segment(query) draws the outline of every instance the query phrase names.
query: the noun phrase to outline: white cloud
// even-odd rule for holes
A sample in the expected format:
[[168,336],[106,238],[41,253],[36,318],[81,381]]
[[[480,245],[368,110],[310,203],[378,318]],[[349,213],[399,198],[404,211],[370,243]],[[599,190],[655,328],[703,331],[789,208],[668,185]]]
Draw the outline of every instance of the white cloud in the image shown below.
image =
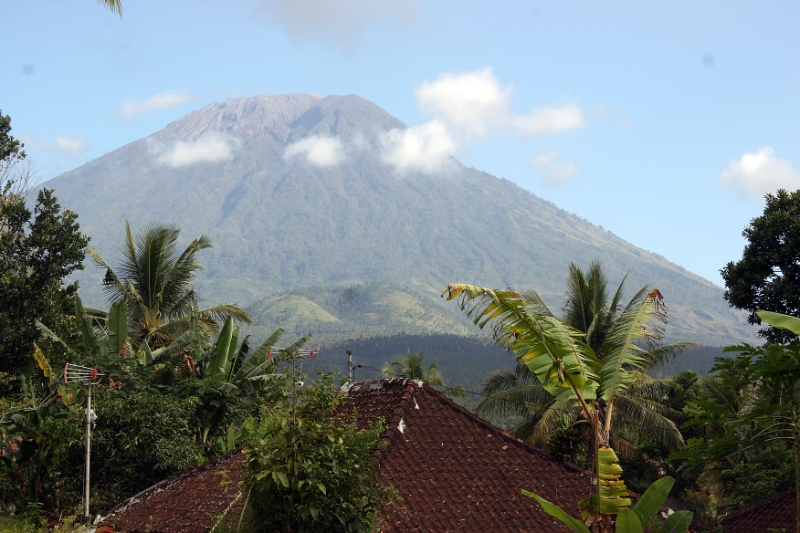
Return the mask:
[[456,74],[440,74],[434,82],[424,82],[413,91],[419,110],[445,121],[451,128],[457,129],[463,135],[487,136],[492,129],[503,125],[509,114],[508,110],[511,87],[502,87],[489,68],[479,71]]
[[358,42],[369,25],[384,20],[392,22],[408,22],[412,20],[418,0],[260,0],[259,4],[263,11],[267,12],[292,38],[338,45],[351,46]]
[[343,144],[337,137],[329,137],[313,136],[301,140],[288,146],[283,154],[286,161],[299,155],[304,155],[309,162],[320,167],[325,167],[334,166],[342,162],[345,158],[345,154]]
[[382,153],[383,161],[393,166],[401,173],[412,171],[419,171],[427,173],[433,173],[441,170],[449,164],[450,157],[454,155],[458,147],[456,142],[451,136],[442,122],[435,120],[403,129],[393,129],[381,135]]
[[49,143],[33,138],[25,138],[23,139],[26,145],[47,152],[68,152],[76,155],[82,152],[86,147],[86,142],[83,140],[78,138],[67,136],[57,136],[55,143]]
[[130,118],[137,115],[156,111],[165,110],[180,105],[189,101],[190,97],[187,93],[180,91],[172,91],[170,90],[153,96],[145,100],[128,100],[122,103],[120,107],[120,111],[125,118]]
[[800,171],[794,169],[789,161],[776,158],[772,147],[763,147],[754,153],[745,153],[740,159],[732,161],[726,170],[720,174],[720,180],[722,184],[734,190],[742,196],[751,195],[761,198],[767,193],[773,193],[781,188],[791,191],[800,189]]
[[[431,172],[446,165],[459,148],[477,138],[486,138],[496,131],[504,131],[515,136],[529,137],[537,135],[558,133],[582,127],[585,123],[581,108],[574,104],[559,106],[535,107],[529,115],[518,115],[511,112],[512,85],[502,85],[494,75],[491,68],[457,74],[447,73],[440,74],[433,82],[424,82],[413,90],[419,111],[433,116],[430,121],[404,130],[392,130],[382,138],[384,161],[395,166],[401,171],[412,169]],[[577,167],[573,163],[571,168],[565,168],[563,172],[577,173]]]
[[535,168],[541,172],[546,177],[545,184],[552,185],[556,185],[564,182],[567,180],[580,174],[580,168],[576,163],[572,162],[560,163],[556,160],[558,156],[557,152],[551,151],[539,155],[526,162],[526,164]]
[[552,106],[548,107],[538,107],[534,108],[530,115],[513,117],[512,122],[517,132],[523,136],[532,136],[549,133],[558,133],[585,126],[582,110],[576,105],[572,104],[561,107]]
[[171,146],[156,145],[151,150],[157,163],[175,168],[187,166],[203,162],[209,162],[214,163],[232,159],[240,144],[239,140],[225,133],[213,132],[208,132],[191,141],[178,140]]
[[425,82],[415,89],[414,94],[420,110],[444,121],[455,135],[462,138],[485,137],[494,129],[506,129],[514,134],[526,137],[548,133],[557,133],[585,126],[582,110],[576,105],[537,107],[528,115],[516,115],[511,112],[510,99],[513,88],[511,85],[503,86],[492,73],[492,69],[488,67],[482,70],[457,74],[441,74],[432,82]]
[[75,154],[82,152],[86,146],[86,142],[84,140],[66,136],[58,136],[55,145],[55,150],[60,151],[66,151]]

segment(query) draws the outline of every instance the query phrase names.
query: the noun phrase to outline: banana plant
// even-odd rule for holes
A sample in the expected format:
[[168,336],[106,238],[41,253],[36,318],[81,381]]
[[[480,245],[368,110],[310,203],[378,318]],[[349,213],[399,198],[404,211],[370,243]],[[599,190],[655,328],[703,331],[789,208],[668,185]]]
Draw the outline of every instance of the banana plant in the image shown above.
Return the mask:
[[[686,533],[691,522],[693,514],[684,510],[675,512],[668,516],[663,522],[657,521],[657,517],[674,483],[674,479],[668,476],[653,482],[639,499],[634,507],[620,509],[617,514],[615,525],[615,533],[642,533],[647,527],[653,528],[663,533]],[[542,507],[545,512],[564,523],[570,530],[579,533],[592,533],[584,522],[571,516],[555,505],[535,494],[522,489],[522,494],[536,499]]]
[[[189,310],[189,330],[185,333],[191,336],[186,363],[194,369],[189,372],[199,379],[193,384],[201,401],[197,411],[200,440],[208,444],[235,416],[234,405],[242,406],[234,397],[244,395],[254,399],[263,391],[270,379],[278,375],[278,358],[273,357],[273,349],[284,333],[284,328],[279,328],[274,332],[251,353],[247,337],[239,344],[239,327],[235,325],[231,316],[227,319],[214,343],[208,346],[207,337],[203,342],[203,326],[199,320],[196,310]],[[302,346],[311,336],[307,335],[296,341],[291,346]]]
[[[66,343],[45,325],[37,321],[35,325],[42,335],[62,345],[73,360],[83,360],[86,356],[101,364],[106,364],[118,358],[130,355],[132,348],[128,327],[127,312],[124,301],[114,302],[105,317],[99,317],[89,314],[84,307],[80,297],[75,295],[75,316],[85,352],[83,355],[76,354]],[[168,346],[152,351],[144,342],[135,353],[136,360],[141,365],[148,366],[157,365],[154,369],[160,371],[165,364],[164,360],[178,349],[190,343],[190,334],[186,332]]]
[[585,333],[544,312],[539,302],[529,299],[510,289],[496,290],[464,284],[451,284],[441,295],[448,300],[457,300],[461,309],[481,328],[490,327],[496,344],[507,348],[536,375],[543,388],[557,400],[574,402],[591,426],[594,444],[594,478],[591,495],[580,503],[587,513],[589,523],[594,523],[599,531],[610,532],[614,521],[629,522],[631,500],[621,475],[622,471],[617,457],[610,445],[610,433],[616,399],[636,380],[636,372],[645,366],[644,345],[651,348],[662,339],[667,310],[660,292],[656,289],[651,290],[644,300],[623,310],[603,345],[604,355],[602,362],[586,340]]

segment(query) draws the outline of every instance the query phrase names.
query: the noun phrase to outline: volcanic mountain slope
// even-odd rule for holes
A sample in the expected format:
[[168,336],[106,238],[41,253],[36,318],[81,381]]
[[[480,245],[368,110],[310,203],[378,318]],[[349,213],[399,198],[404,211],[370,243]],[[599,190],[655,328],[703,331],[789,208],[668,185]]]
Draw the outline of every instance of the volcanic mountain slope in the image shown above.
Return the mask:
[[[431,175],[419,172],[399,174],[383,157],[383,148],[392,130],[402,131],[405,126],[377,106],[357,96],[291,95],[230,99],[195,111],[148,137],[129,144],[44,184],[55,189],[63,206],[77,212],[82,229],[92,237],[92,245],[113,264],[121,244],[126,218],[135,230],[154,220],[180,226],[187,241],[206,232],[216,244],[201,259],[206,268],[196,286],[207,301],[252,304],[270,295],[309,286],[344,286],[383,280],[420,295],[436,296],[451,282],[465,282],[493,287],[536,288],[557,310],[560,306],[567,266],[571,260],[585,266],[593,259],[600,259],[612,283],[618,283],[628,271],[628,296],[645,284],[660,288],[670,307],[670,336],[718,345],[754,338],[743,317],[728,308],[720,288],[659,256],[643,250],[509,182],[453,162],[448,171]],[[89,266],[81,282],[88,299],[99,305],[99,272]]]

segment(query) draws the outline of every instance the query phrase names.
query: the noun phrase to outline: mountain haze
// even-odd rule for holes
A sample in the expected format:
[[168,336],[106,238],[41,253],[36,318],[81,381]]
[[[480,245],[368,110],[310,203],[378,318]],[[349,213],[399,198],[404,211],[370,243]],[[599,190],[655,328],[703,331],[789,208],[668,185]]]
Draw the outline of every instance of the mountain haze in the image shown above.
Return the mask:
[[[215,244],[200,257],[206,268],[197,283],[198,291],[207,301],[254,305],[271,295],[312,286],[345,286],[386,281],[402,291],[435,298],[450,282],[464,282],[493,287],[536,288],[556,310],[560,308],[568,262],[584,265],[599,258],[613,285],[628,273],[628,297],[645,284],[660,288],[670,308],[669,336],[717,345],[755,339],[743,316],[728,309],[720,288],[653,253],[647,252],[503,179],[464,166],[454,160],[444,171],[431,174],[416,172],[400,173],[382,157],[388,131],[402,131],[406,126],[380,108],[357,96],[290,95],[232,98],[195,111],[146,138],[131,143],[44,184],[54,189],[63,206],[78,213],[81,226],[102,256],[114,265],[123,237],[126,218],[135,230],[150,222],[167,222],[179,226],[186,241],[206,232]],[[89,265],[82,276],[82,293],[99,306],[101,273]],[[319,311],[313,320],[329,320]]]

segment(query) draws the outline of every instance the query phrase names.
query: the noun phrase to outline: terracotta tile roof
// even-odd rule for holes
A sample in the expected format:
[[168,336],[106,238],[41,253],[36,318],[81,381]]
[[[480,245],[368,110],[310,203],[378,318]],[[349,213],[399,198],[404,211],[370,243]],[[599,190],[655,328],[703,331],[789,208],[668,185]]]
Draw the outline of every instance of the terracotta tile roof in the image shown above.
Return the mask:
[[237,484],[242,479],[244,455],[237,450],[185,473],[162,481],[137,494],[109,511],[101,525],[111,526],[116,532],[141,533],[207,533],[216,524],[216,517],[224,514],[241,502],[242,494]]
[[792,489],[773,496],[744,509],[726,516],[721,519],[704,524],[703,528],[708,531],[713,531],[717,524],[721,524],[725,533],[768,533],[773,530],[780,530],[784,528],[788,532],[794,532],[796,527],[796,489]]
[[[403,499],[392,508],[380,527],[383,533],[406,532],[567,532],[567,528],[544,513],[534,500],[520,495],[520,488],[531,490],[577,515],[576,501],[589,493],[589,477],[584,471],[572,465],[559,463],[543,451],[521,442],[454,403],[435,390],[416,380],[386,380],[354,383],[346,390],[349,400],[343,408],[356,407],[359,426],[381,417],[387,421],[387,428],[382,437],[390,442],[377,453],[381,483],[395,487]],[[213,518],[241,504],[241,494],[236,484],[241,475],[242,453],[221,457],[204,466],[150,488],[112,510],[104,523],[130,533],[144,533],[147,526],[152,533],[206,533],[213,526]],[[222,469],[226,471],[229,483],[226,495],[220,485]]]

